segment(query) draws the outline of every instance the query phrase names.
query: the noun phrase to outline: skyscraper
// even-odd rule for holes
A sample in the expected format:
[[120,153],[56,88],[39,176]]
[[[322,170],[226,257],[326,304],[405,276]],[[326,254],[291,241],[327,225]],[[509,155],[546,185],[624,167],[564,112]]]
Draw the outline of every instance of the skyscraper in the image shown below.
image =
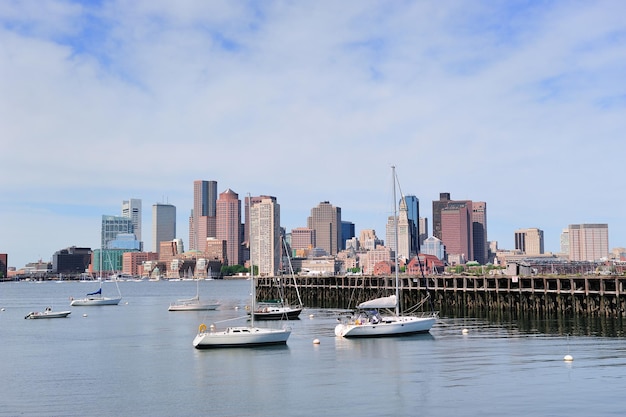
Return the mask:
[[420,243],[420,233],[421,235],[420,225],[419,200],[416,196],[412,195],[408,195],[404,197],[407,209],[407,215],[409,223],[410,233],[411,238],[410,247],[410,251],[412,255],[419,253]]
[[472,206],[472,229],[473,259],[483,265],[488,262],[488,252],[487,227],[486,202],[471,202]]
[[445,246],[447,255],[454,255],[466,261],[474,259],[472,239],[473,235],[472,209],[472,205],[471,201],[464,201],[462,202],[448,202],[448,205],[440,210],[440,225],[442,238],[440,239]]
[[323,201],[318,206],[311,209],[311,215],[307,220],[307,227],[315,230],[316,242],[316,246],[324,250],[328,255],[336,255],[339,251],[342,239],[341,230],[341,208],[332,206],[328,201]]
[[168,242],[174,240],[176,237],[176,207],[170,204],[157,203],[152,206],[152,252],[160,253],[160,246],[161,242]]
[[216,219],[217,181],[196,180],[194,183],[194,201],[189,224],[189,249],[203,251],[206,249],[206,239],[209,237],[215,237]]
[[569,242],[569,261],[597,261],[608,256],[609,252],[608,245],[608,224],[573,224],[568,226]]
[[544,238],[543,231],[537,228],[528,228],[526,229],[519,229],[515,231],[515,249],[521,251],[525,254],[530,256],[544,254]]
[[129,200],[124,200],[122,203],[122,217],[130,218],[133,224],[135,237],[137,241],[142,241],[142,199],[131,199]]
[[276,197],[264,197],[258,202],[252,204],[249,208],[250,222],[249,229],[250,237],[249,241],[251,265],[258,267],[258,273],[263,276],[274,276],[278,274],[282,249],[281,251],[280,232],[280,206],[276,201]]
[[412,254],[416,254],[411,251],[411,245],[413,240],[411,234],[412,230],[411,223],[408,218],[408,212],[406,203],[404,197],[400,201],[398,216],[397,221],[398,222],[397,241],[398,246],[396,249],[396,237],[395,224],[396,220],[394,216],[389,216],[386,228],[386,246],[392,249],[397,257],[403,259],[410,259]]
[[101,237],[101,249],[109,249],[111,241],[115,241],[120,234],[134,234],[134,228],[132,219],[128,217],[105,215],[102,216]]
[[216,203],[216,239],[226,241],[226,248],[228,265],[236,265],[242,263],[242,255],[241,216],[241,202],[238,197],[238,194],[229,189],[221,193]]

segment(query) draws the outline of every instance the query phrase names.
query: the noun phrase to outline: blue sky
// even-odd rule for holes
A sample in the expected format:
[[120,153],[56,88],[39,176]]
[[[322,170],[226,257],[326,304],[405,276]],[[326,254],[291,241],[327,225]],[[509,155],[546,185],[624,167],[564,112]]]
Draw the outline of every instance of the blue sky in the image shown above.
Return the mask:
[[432,201],[449,191],[453,198],[487,202],[489,240],[498,240],[500,248],[512,248],[515,229],[533,227],[544,230],[547,251],[559,251],[559,233],[571,223],[609,223],[609,247],[626,247],[624,168],[626,117],[626,19],[621,1],[397,1],[299,1],[230,2],[226,1],[46,1],[0,2],[0,131],[3,170],[0,176],[0,252],[9,254],[9,265],[19,267],[37,259],[50,260],[55,251],[72,245],[98,247],[101,215],[120,215],[122,199],[143,199],[143,241],[150,248],[151,204],[165,201],[177,206],[179,237],[188,243],[187,221],[192,205],[194,179],[217,180],[219,193],[230,188],[241,195],[274,194],[281,205],[282,225],[288,229],[304,226],[311,209],[323,200],[342,208],[343,219],[354,222],[357,230],[374,228],[382,239],[387,217],[392,212],[390,166],[396,165],[403,192],[419,197],[421,214],[431,219]]

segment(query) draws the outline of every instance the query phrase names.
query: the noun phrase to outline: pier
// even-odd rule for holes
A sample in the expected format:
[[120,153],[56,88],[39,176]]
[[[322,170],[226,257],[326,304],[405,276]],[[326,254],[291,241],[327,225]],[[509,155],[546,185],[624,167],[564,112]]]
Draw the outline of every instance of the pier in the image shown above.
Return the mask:
[[[478,311],[497,313],[521,314],[530,313],[545,315],[565,314],[591,316],[624,317],[626,309],[625,276],[621,275],[602,276],[594,275],[568,276],[545,275],[527,276],[478,276],[460,275],[412,276],[400,274],[402,306],[410,307],[417,304],[429,294],[430,299],[424,308],[432,308],[444,314],[465,315]],[[286,298],[291,301],[298,299],[293,285],[297,285],[303,302],[306,307],[349,309],[366,300],[394,293],[395,276],[354,276],[296,276],[295,281],[290,277],[283,277]],[[274,277],[259,277],[257,293],[259,300],[280,297],[278,279]]]

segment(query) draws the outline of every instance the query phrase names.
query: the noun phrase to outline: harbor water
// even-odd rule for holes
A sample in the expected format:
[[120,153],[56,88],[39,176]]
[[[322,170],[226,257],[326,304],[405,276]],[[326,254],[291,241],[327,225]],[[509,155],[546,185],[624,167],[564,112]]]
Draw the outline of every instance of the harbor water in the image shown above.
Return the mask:
[[[169,302],[196,295],[196,282],[119,282],[123,298],[119,306],[69,307],[70,297],[78,298],[98,288],[97,282],[13,282],[0,284],[0,416],[454,416],[622,416],[626,407],[626,343],[621,322],[607,319],[598,323],[550,319],[527,321],[442,317],[429,334],[395,338],[348,340],[333,335],[339,311],[305,308],[299,320],[287,322],[255,322],[260,326],[290,326],[293,330],[286,346],[242,349],[195,350],[191,344],[199,325],[215,323],[218,328],[244,324],[245,308],[249,302],[250,282],[245,280],[217,280],[200,282],[200,299],[221,301],[218,311],[168,312]],[[30,311],[43,311],[47,305],[59,310],[73,311],[66,319],[24,320]],[[115,283],[103,283],[103,295],[116,295]],[[574,357],[572,362],[563,361],[566,354]]]

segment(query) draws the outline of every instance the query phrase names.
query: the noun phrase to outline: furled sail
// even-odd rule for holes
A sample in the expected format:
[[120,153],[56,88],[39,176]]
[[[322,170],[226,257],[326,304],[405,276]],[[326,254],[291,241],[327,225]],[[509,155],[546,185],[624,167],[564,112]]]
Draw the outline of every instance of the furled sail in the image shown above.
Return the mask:
[[360,309],[370,309],[391,308],[395,308],[397,301],[395,294],[390,296],[378,298],[361,303],[357,307]]
[[88,293],[87,296],[96,295],[101,295],[101,293],[102,289],[101,288],[96,291],[91,293]]

